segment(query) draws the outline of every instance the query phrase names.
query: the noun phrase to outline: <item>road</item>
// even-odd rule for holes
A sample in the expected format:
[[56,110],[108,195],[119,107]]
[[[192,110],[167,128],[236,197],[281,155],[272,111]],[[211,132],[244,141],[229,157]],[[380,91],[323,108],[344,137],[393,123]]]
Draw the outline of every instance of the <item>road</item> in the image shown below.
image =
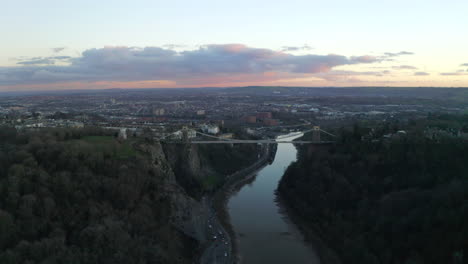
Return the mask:
[[209,208],[210,215],[204,224],[206,232],[208,235],[208,244],[203,253],[200,260],[200,264],[214,264],[212,263],[228,264],[233,263],[233,257],[231,253],[231,240],[228,234],[224,228],[220,223],[213,207],[211,199],[203,196],[202,202],[206,208]]
[[[202,197],[202,205],[209,213],[204,226],[198,228],[205,228],[208,238],[208,241],[204,251],[200,259],[200,264],[209,264],[216,263],[231,264],[235,262],[237,256],[233,255],[233,247],[231,238],[225,228],[223,227],[213,206],[213,197]],[[267,162],[270,154],[270,147],[268,144],[264,146],[263,152],[255,163],[228,176],[227,177],[227,181],[225,185],[222,189],[218,190],[218,194],[220,194],[235,183],[244,178],[246,174],[250,174],[255,173],[256,170]]]
[[[204,227],[208,237],[208,243],[201,257],[200,262],[202,264],[208,264],[217,263],[230,264],[235,263],[236,256],[233,256],[231,238],[220,222],[215,210],[213,206],[212,197],[203,197],[202,200],[203,207],[210,213],[206,220]],[[256,168],[267,160],[269,152],[269,148],[267,145],[263,152],[263,153],[255,163],[250,166],[228,176],[226,185],[233,184],[229,182],[236,179],[240,176]],[[220,190],[217,192],[224,192],[224,190]]]

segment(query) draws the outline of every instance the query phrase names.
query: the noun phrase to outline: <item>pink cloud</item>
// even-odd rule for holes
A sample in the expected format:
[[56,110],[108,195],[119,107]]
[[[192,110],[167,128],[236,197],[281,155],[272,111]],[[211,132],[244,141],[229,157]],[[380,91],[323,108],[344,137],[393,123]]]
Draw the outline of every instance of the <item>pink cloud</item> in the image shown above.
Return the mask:
[[73,58],[67,58],[69,65],[43,65],[25,64],[15,67],[0,67],[0,86],[27,85],[82,82],[94,83],[101,82],[129,82],[157,80],[167,80],[177,83],[187,83],[191,80],[200,79],[223,78],[228,81],[233,76],[251,76],[258,75],[258,78],[264,78],[264,73],[276,72],[283,75],[306,74],[313,74],[327,72],[337,66],[364,63],[378,62],[377,58],[368,55],[351,57],[333,54],[325,55],[310,54],[306,55],[294,55],[275,50],[250,47],[243,44],[226,44],[224,45],[205,45],[195,50],[177,51],[165,48],[155,47],[106,47],[98,49],[89,49],[83,52],[81,56]]

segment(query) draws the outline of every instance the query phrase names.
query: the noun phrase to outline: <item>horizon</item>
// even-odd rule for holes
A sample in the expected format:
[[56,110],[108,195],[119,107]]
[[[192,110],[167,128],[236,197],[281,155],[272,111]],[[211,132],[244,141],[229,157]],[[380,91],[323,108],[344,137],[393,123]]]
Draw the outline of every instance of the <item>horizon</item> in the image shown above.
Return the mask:
[[392,86],[326,86],[322,87],[306,86],[231,86],[227,87],[174,87],[170,88],[168,87],[146,88],[106,88],[84,89],[66,89],[44,90],[31,90],[9,91],[4,91],[0,90],[0,96],[22,96],[52,94],[50,95],[59,94],[71,94],[75,93],[84,94],[89,93],[122,92],[141,92],[158,90],[161,91],[165,90],[169,91],[174,90],[198,90],[196,89],[205,90],[217,90],[240,89],[250,89],[267,88],[271,89],[280,88],[294,89],[292,88],[309,89],[339,89],[350,90],[369,89],[378,91],[380,89],[384,89],[388,91],[403,90],[427,89],[442,90],[468,90],[468,87],[437,87],[428,86],[412,87],[410,86],[406,87],[402,86],[398,87]]

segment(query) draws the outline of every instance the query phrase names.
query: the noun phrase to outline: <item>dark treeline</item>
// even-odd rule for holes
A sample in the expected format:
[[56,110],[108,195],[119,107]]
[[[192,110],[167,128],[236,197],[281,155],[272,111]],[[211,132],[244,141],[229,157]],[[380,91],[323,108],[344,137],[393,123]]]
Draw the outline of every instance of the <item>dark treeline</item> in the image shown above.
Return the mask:
[[301,146],[298,160],[289,167],[279,186],[279,192],[286,202],[328,246],[335,251],[343,263],[380,263],[384,264],[397,263],[468,263],[468,141],[462,137],[447,133],[429,137],[426,132],[429,128],[453,131],[468,132],[468,117],[464,116],[429,116],[427,120],[412,121],[407,124],[383,124],[371,127],[357,124],[352,128],[339,131],[339,143],[332,146]]
[[58,263],[70,264],[96,263],[190,263],[193,252],[185,246],[191,245],[192,241],[178,232],[171,226],[169,216],[171,212],[168,196],[161,185],[166,175],[152,165],[151,155],[137,149],[138,142],[119,142],[111,132],[92,128],[76,130],[60,129],[50,129],[37,132],[19,132],[10,128],[0,128],[0,264],[37,263],[45,264]]

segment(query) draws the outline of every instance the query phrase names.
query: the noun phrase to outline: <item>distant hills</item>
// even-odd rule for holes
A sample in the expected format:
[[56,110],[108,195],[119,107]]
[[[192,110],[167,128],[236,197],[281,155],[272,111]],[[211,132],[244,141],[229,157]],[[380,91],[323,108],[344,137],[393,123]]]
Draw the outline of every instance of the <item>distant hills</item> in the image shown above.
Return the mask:
[[233,93],[243,93],[264,95],[268,94],[287,95],[297,95],[301,94],[309,96],[352,96],[377,97],[381,96],[394,97],[401,97],[434,98],[452,98],[450,99],[461,98],[468,99],[468,88],[453,88],[431,87],[279,87],[257,86],[250,86],[248,87],[241,87],[227,88],[226,91]]
[[218,93],[234,95],[236,94],[270,96],[295,96],[299,95],[324,97],[341,97],[345,96],[360,97],[409,97],[418,98],[437,99],[468,100],[468,87],[453,88],[437,87],[297,87],[275,86],[247,86],[245,87],[230,87],[226,88],[216,87],[184,88],[149,88],[143,89],[139,88],[117,89],[110,89],[68,90],[34,91],[12,91],[0,92],[0,96],[45,95],[60,95],[83,94],[130,94],[153,93],[172,95],[177,94],[186,95],[190,95]]

